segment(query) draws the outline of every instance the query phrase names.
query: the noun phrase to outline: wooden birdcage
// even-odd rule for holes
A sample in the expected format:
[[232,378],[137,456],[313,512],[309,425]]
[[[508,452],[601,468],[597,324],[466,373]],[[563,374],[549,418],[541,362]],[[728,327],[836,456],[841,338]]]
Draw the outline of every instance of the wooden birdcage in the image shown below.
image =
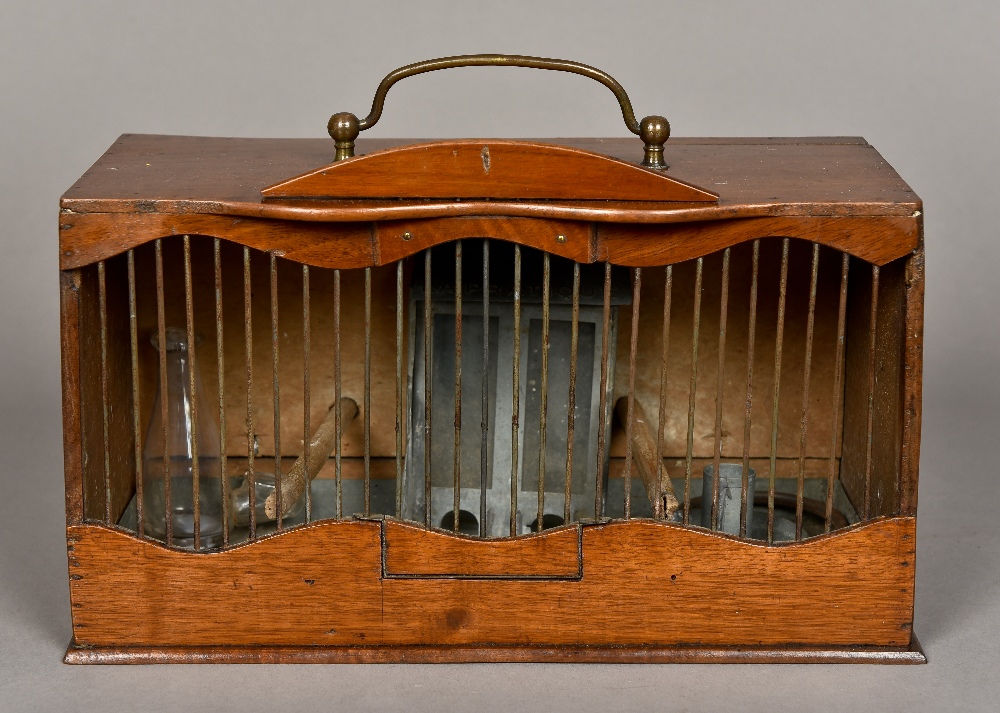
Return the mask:
[[[670,129],[658,116],[636,121],[622,87],[600,71],[570,62],[477,55],[412,65],[386,77],[369,118],[334,115],[329,141],[124,135],[62,198],[59,224],[67,529],[73,633],[67,662],[578,661],[923,661],[912,632],[924,277],[921,202],[877,152],[862,139],[679,139],[662,148]],[[571,71],[595,78],[616,92],[628,127],[643,138],[548,141],[465,140],[407,143],[354,139],[377,119],[391,83],[421,71],[470,64],[509,64]],[[169,443],[180,412],[193,426],[181,442],[182,470]],[[167,343],[181,343],[182,371],[169,373]]]

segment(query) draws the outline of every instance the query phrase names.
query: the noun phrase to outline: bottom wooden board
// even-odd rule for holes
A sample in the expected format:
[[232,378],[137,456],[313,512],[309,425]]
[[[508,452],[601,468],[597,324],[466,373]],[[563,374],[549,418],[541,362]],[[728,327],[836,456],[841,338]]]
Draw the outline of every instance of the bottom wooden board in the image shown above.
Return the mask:
[[[328,651],[370,647],[436,647],[454,651],[527,651],[537,647],[576,651],[677,650],[760,647],[765,650],[885,647],[900,651],[910,644],[913,609],[915,518],[884,518],[798,543],[770,546],[669,523],[635,520],[582,525],[580,577],[568,580],[525,577],[503,569],[511,547],[526,553],[561,533],[485,542],[407,527],[411,559],[442,565],[461,563],[462,576],[424,576],[401,579],[386,575],[384,523],[357,520],[318,522],[217,553],[196,553],[170,549],[120,530],[97,525],[70,526],[68,538],[74,645],[102,650],[207,647],[310,647]],[[552,550],[577,555],[577,538],[571,529],[568,546]],[[508,552],[504,558],[489,557],[491,550]],[[449,547],[441,550],[441,537],[450,538]]]
[[922,664],[928,661],[917,639],[913,635],[910,645],[904,648],[882,647],[771,648],[761,647],[578,647],[506,646],[453,647],[416,646],[390,647],[180,647],[164,648],[142,647],[69,647],[63,660],[70,664],[230,663],[235,664],[270,663],[601,663],[609,664],[726,663],[778,664],[783,663],[892,664]]

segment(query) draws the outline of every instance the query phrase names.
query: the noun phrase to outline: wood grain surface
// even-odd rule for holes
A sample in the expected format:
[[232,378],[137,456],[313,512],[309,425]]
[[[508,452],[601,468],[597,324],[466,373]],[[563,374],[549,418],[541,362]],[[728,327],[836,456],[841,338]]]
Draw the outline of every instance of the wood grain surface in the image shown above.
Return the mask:
[[[904,426],[902,408],[902,372],[904,367],[905,321],[906,297],[904,284],[906,265],[898,261],[880,270],[875,335],[875,382],[869,391],[869,372],[872,270],[868,265],[851,265],[850,288],[857,291],[849,304],[846,342],[844,415],[841,478],[849,498],[864,519],[865,472],[870,471],[869,504],[871,516],[899,512],[901,452]],[[871,434],[868,430],[869,393],[873,415]],[[869,465],[869,443],[871,456]]]
[[[924,660],[912,633],[924,280],[922,202],[875,150],[860,139],[674,139],[666,146],[667,179],[623,163],[641,160],[641,145],[631,139],[558,139],[530,177],[505,162],[507,142],[468,140],[454,181],[405,199],[382,197],[384,186],[346,193],[315,171],[333,158],[332,141],[125,135],[63,197],[59,215],[67,533],[74,638],[65,660],[76,663],[160,661],[829,661],[918,662]],[[516,539],[476,540],[391,520],[322,521],[213,554],[180,551],[92,521],[118,518],[132,494],[135,469],[124,250],[136,247],[139,411],[143,435],[155,388],[150,332],[155,323],[151,241],[162,237],[167,271],[167,321],[183,319],[179,235],[193,235],[194,319],[207,344],[198,354],[206,393],[218,395],[210,236],[222,239],[226,412],[226,450],[244,456],[247,390],[254,396],[253,427],[273,465],[275,431],[294,457],[309,429],[303,427],[303,265],[311,266],[311,423],[317,425],[332,402],[330,359],[332,269],[343,269],[343,395],[362,403],[362,267],[373,267],[371,455],[378,473],[394,471],[394,439],[395,271],[394,263],[432,246],[470,237],[515,242],[583,263],[606,262],[643,269],[635,379],[637,403],[650,415],[658,413],[664,272],[659,266],[674,264],[671,338],[667,367],[668,422],[663,424],[665,467],[676,478],[683,457],[692,339],[693,259],[705,256],[699,362],[723,364],[723,373],[700,369],[691,455],[697,468],[713,450],[715,393],[722,378],[722,456],[742,453],[745,399],[749,241],[762,239],[750,441],[752,465],[768,455],[771,430],[777,428],[777,470],[797,473],[798,420],[808,415],[809,433],[803,440],[807,474],[837,466],[854,507],[861,508],[869,468],[871,521],[803,542],[771,546],[650,519],[588,523]],[[269,339],[254,339],[254,383],[243,384],[242,245],[252,248],[252,332],[265,335],[271,329],[266,252],[278,256],[281,414],[274,423]],[[839,253],[852,255],[842,425],[832,407]],[[803,338],[806,240],[822,244],[809,401],[802,407]],[[793,237],[781,384],[774,384],[775,251],[784,237]],[[627,176],[688,183],[719,193],[719,203],[652,199]],[[866,462],[871,266],[880,266],[871,460]],[[581,149],[626,172],[616,186],[547,161],[554,156],[581,160]],[[719,360],[720,250],[733,246],[726,351]],[[308,197],[263,202],[260,190],[304,174],[314,183]],[[103,398],[97,266],[102,259],[107,280],[106,415]],[[624,385],[632,307],[620,307],[617,385]],[[356,474],[362,439],[359,419],[344,437],[345,469]],[[401,146],[411,140],[361,140],[359,153]],[[776,425],[764,412],[774,386],[782,390]],[[347,174],[379,161],[362,156],[331,171]],[[621,433],[610,444],[613,471],[620,471]],[[403,302],[408,306],[409,261],[405,262]]]
[[333,645],[378,643],[381,638],[382,620],[380,528],[378,522],[328,521],[219,553],[196,556],[139,539],[120,530],[90,525],[70,526],[68,534],[74,641],[79,644],[117,645],[268,644]]
[[357,646],[350,647],[280,646],[159,647],[81,647],[70,645],[63,661],[72,664],[230,663],[236,664],[293,663],[321,664],[326,663],[606,663],[740,663],[763,664],[790,663],[887,664],[920,664],[928,662],[914,635],[908,647],[839,646],[813,647],[791,646],[775,647],[753,646],[710,647],[688,646],[661,647],[657,646]]
[[73,269],[105,259],[158,238],[175,238],[185,234],[217,237],[315,267],[346,269],[385,265],[431,246],[465,238],[491,238],[533,247],[583,263],[606,261],[625,266],[655,266],[685,261],[757,238],[788,237],[818,242],[879,266],[909,254],[920,245],[917,219],[890,216],[860,217],[796,217],[750,218],[651,225],[609,225],[547,217],[461,216],[366,223],[317,223],[198,214],[124,213],[90,213],[60,216],[60,269]]
[[[210,213],[347,222],[426,216],[467,210],[450,202],[349,202],[337,207],[261,205],[260,189],[329,164],[335,151],[330,139],[255,139],[125,134],[63,196],[62,207],[73,212],[133,212]],[[576,209],[587,220],[605,219],[617,222],[687,220],[739,217],[743,215],[882,215],[909,216],[922,208],[921,201],[875,149],[859,138],[672,138],[665,147],[669,176],[720,193],[720,204],[655,209],[656,205],[562,205],[534,206],[535,210],[565,210],[569,218]],[[642,161],[642,145],[631,138],[581,139],[545,139],[546,143],[574,147],[634,163]],[[358,154],[419,142],[415,139],[362,139],[357,142]],[[518,204],[499,203],[473,204],[465,214],[509,214]]]
[[916,516],[918,496],[918,476],[921,438],[922,402],[925,266],[925,254],[922,247],[907,261],[905,278],[906,292],[905,317],[905,352],[903,356],[901,457],[899,492],[899,510],[901,515]]
[[626,201],[717,202],[718,195],[680,181],[665,173],[578,148],[525,141],[499,140],[448,140],[392,148],[339,161],[261,190],[263,199],[305,198],[460,199],[613,200]]
[[67,524],[78,524],[83,522],[83,474],[84,446],[82,439],[80,344],[80,296],[81,278],[79,270],[60,273],[60,322],[63,437],[66,513]]
[[582,574],[582,543],[579,525],[565,526],[526,536],[499,540],[487,540],[455,535],[441,531],[430,531],[413,524],[385,519],[383,527],[385,577],[458,577],[500,579],[535,578],[540,579],[579,579]]
[[[655,646],[909,646],[912,617],[915,519],[899,518],[880,520],[799,544],[767,547],[675,525],[636,520],[583,527],[583,577],[578,581],[431,578],[399,579],[382,577],[380,523],[361,521],[325,522],[297,529],[221,553],[201,554],[172,550],[115,529],[94,525],[69,526],[74,645],[103,647],[435,645],[566,646],[596,645]],[[441,534],[424,532],[428,559],[435,557]]]

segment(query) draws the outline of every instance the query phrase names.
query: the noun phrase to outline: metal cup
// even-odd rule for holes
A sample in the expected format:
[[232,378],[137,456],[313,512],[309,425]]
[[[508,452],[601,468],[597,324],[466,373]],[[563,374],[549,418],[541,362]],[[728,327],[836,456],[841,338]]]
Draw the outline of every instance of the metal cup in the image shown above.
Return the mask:
[[[718,490],[717,521],[716,530],[738,536],[740,532],[740,518],[742,498],[743,469],[741,464],[720,463],[720,473]],[[703,471],[702,492],[701,526],[711,528],[711,519],[714,473],[714,465],[707,465]],[[746,516],[746,533],[751,533],[753,508],[753,497],[756,472],[750,467],[748,474],[748,504]]]

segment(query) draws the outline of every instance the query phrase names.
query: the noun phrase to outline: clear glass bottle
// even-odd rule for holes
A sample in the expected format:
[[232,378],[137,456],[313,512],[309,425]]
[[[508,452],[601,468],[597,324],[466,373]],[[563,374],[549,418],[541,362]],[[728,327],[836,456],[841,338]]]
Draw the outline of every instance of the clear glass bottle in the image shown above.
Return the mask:
[[[166,542],[166,510],[165,483],[168,476],[170,487],[170,520],[172,527],[172,545],[188,549],[195,549],[194,525],[195,521],[193,439],[197,418],[199,550],[219,548],[223,542],[223,530],[229,526],[223,519],[221,470],[219,430],[214,420],[214,409],[207,399],[197,369],[194,374],[197,405],[191,397],[191,365],[186,331],[169,327],[165,331],[165,345],[159,345],[155,334],[151,341],[156,349],[166,348],[166,395],[162,393],[159,379],[143,453],[143,530],[146,535]],[[165,397],[167,404],[166,439],[164,434],[162,401]],[[164,473],[165,462],[169,473]]]

